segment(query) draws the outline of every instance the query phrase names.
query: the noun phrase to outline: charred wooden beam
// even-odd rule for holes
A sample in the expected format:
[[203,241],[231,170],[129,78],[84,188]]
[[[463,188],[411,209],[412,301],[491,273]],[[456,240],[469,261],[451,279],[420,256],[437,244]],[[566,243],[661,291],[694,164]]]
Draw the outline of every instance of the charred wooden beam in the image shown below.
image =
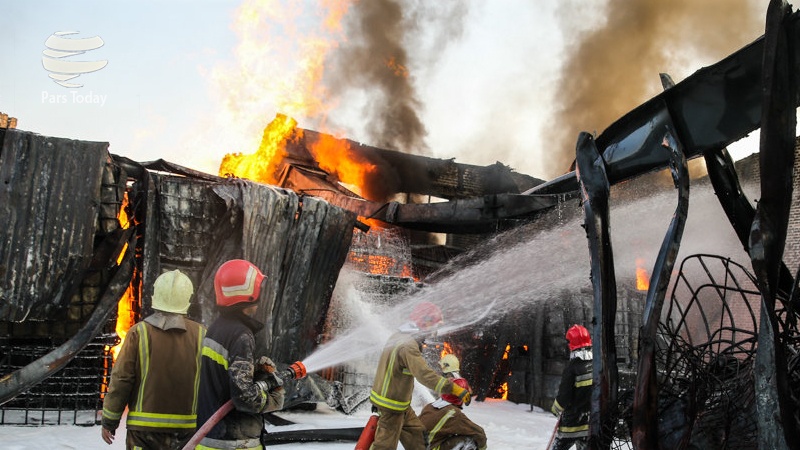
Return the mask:
[[763,91],[761,121],[762,125],[760,154],[761,196],[750,234],[750,256],[762,296],[762,309],[756,363],[756,380],[760,447],[773,449],[800,448],[800,425],[795,420],[793,412],[798,407],[786,393],[790,392],[786,344],[776,307],[791,202],[796,124],[796,100],[798,93],[796,77],[796,36],[791,25],[791,7],[784,0],[771,0],[767,12],[762,81]]
[[[656,359],[656,338],[663,305],[671,275],[677,256],[689,208],[689,177],[687,165],[680,143],[675,140],[671,129],[664,134],[663,145],[671,154],[670,166],[673,180],[678,191],[678,200],[674,214],[665,236],[655,264],[646,299],[643,321],[643,328],[640,334],[637,378],[633,406],[633,420],[632,439],[637,450],[654,450],[662,448],[659,432],[658,389]],[[683,436],[681,448],[685,448],[691,436],[690,432]]]
[[432,232],[451,233],[483,233],[495,231],[504,224],[513,224],[515,220],[528,219],[535,212],[548,209],[573,196],[528,195],[508,193],[493,194],[438,203],[428,203],[424,204],[392,202],[375,202],[363,199],[344,189],[325,180],[319,171],[303,166],[289,165],[283,171],[281,185],[297,192],[322,198],[331,203],[365,218],[371,218],[409,229]]
[[[751,202],[744,193],[739,182],[732,158],[726,149],[705,153],[704,158],[709,179],[721,206],[745,250],[749,255],[750,249],[750,233],[756,211]],[[780,293],[778,297],[782,299],[789,299],[793,287],[792,283],[793,277],[788,267],[781,261],[779,284],[778,289]],[[797,299],[790,302],[796,312],[800,307],[800,303]]]
[[[347,139],[337,139],[348,149],[353,159],[371,165],[375,172],[365,176],[370,177],[369,184],[375,184],[378,192],[388,197],[396,193],[406,193],[436,196],[445,199],[465,198],[489,194],[510,193],[520,193],[545,181],[515,172],[505,165],[498,163],[487,166],[482,166],[458,163],[451,159],[441,159],[412,154],[366,145]],[[321,138],[322,134],[312,130],[302,130],[302,138],[294,142],[288,142],[286,148],[289,153],[287,160],[310,166],[317,165],[309,151]]]
[[614,338],[617,304],[617,295],[612,246],[609,230],[609,200],[610,187],[606,173],[606,168],[591,135],[587,133],[580,133],[577,145],[576,172],[581,188],[586,230],[590,253],[595,317],[592,329],[592,339],[594,343],[592,409],[590,417],[590,432],[589,445],[592,450],[610,449],[617,418],[618,374],[615,337]]

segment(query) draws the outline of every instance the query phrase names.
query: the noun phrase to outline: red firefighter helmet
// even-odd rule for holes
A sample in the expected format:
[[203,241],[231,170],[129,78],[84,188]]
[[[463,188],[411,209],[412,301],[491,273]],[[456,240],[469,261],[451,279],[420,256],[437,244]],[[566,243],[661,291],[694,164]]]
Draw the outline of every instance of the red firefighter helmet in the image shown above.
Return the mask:
[[221,265],[215,274],[214,283],[217,305],[222,306],[230,306],[244,302],[249,303],[256,302],[259,296],[262,282],[265,277],[256,266],[248,261],[239,259],[234,259],[226,262]]
[[592,345],[591,338],[588,330],[584,327],[580,325],[574,325],[569,328],[566,334],[566,338],[569,344],[570,351],[585,347]]
[[[456,406],[460,406],[464,403],[460,398],[453,394],[442,394],[441,398]],[[452,381],[459,386],[465,389],[470,390],[469,384],[465,378],[457,378]]]
[[420,330],[427,330],[443,322],[442,312],[439,307],[432,303],[428,302],[422,302],[415,306],[410,315],[410,319],[415,323]]

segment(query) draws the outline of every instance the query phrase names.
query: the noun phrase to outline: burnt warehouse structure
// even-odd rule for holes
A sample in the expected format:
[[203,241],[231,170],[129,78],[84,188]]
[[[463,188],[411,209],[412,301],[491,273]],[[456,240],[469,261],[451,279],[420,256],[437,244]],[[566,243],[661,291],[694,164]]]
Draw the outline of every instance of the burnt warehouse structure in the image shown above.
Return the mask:
[[[269,125],[290,124],[277,142],[283,156],[260,169],[265,178],[245,177],[237,170],[248,155],[226,155],[222,178],[163,161],[139,162],[108,153],[108,144],[49,137],[10,127],[0,129],[0,349],[0,417],[3,423],[95,423],[116,347],[130,324],[149,313],[153,280],[165,270],[181,269],[197,287],[189,316],[207,325],[214,318],[212,274],[223,261],[241,256],[266,269],[272,282],[260,302],[259,315],[270,322],[257,336],[258,346],[281,365],[302,359],[349,330],[337,293],[345,273],[359,272],[369,282],[358,285],[399,323],[405,302],[426,298],[436,299],[451,322],[426,349],[433,360],[444,351],[458,354],[479,398],[496,397],[548,407],[567,356],[562,334],[572,322],[589,326],[594,344],[594,377],[590,432],[590,448],[800,448],[800,373],[797,316],[800,301],[798,243],[799,216],[796,123],[800,19],[787,3],[773,0],[768,8],[765,35],[739,51],[677,83],[662,74],[663,92],[627,113],[598,135],[577,134],[574,170],[548,182],[519,174],[500,164],[484,167],[403,154],[297,128],[283,115]],[[627,204],[669,198],[655,243],[644,286],[622,261],[650,245],[615,233]],[[317,402],[343,386],[352,402],[341,409],[357,408],[366,373],[352,360],[291,384],[287,408]],[[696,228],[688,206],[709,192],[724,220],[705,224],[704,237],[727,230],[735,240],[738,254],[691,253],[687,244]],[[315,151],[320,143],[337,145],[350,158],[378,167],[381,189],[355,191]],[[761,145],[759,154],[734,164],[725,147],[760,129]],[[690,178],[688,164],[703,163],[708,175]],[[757,190],[757,205],[746,192]],[[460,301],[445,301],[461,290]]]

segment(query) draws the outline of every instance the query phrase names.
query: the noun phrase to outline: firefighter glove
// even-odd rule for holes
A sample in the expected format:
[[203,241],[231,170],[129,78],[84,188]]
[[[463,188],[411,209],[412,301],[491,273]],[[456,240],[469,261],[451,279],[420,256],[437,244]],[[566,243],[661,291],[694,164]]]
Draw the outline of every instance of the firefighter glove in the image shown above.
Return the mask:
[[452,394],[458,397],[465,405],[469,405],[471,401],[471,394],[469,390],[461,387],[454,383],[453,385]]
[[260,373],[256,378],[256,383],[263,391],[267,393],[271,392],[277,388],[281,388],[284,384],[282,379],[274,372],[268,372],[264,373]]
[[270,358],[266,356],[260,356],[256,362],[256,369],[268,373],[272,373],[276,371],[276,366]]

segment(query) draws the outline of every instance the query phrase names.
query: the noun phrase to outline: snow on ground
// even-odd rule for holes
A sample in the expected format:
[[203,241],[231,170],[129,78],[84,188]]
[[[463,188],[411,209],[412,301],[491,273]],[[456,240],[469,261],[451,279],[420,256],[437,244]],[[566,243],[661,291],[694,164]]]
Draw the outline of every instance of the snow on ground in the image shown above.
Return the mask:
[[[489,449],[500,450],[544,449],[551,436],[556,420],[552,414],[527,404],[517,404],[502,400],[487,399],[483,402],[474,402],[464,409],[465,413],[486,431]],[[115,442],[110,447],[101,440],[101,426],[85,426],[52,425],[48,426],[0,426],[0,448],[7,450],[52,449],[113,450],[124,449],[125,429],[118,430]],[[363,427],[369,418],[369,411],[358,412],[348,416],[331,409],[323,403],[314,411],[280,412],[279,416],[297,424],[278,427],[271,426],[267,429],[272,432],[320,428],[340,428]],[[277,449],[293,450],[353,450],[355,442],[304,442],[300,443],[287,443],[271,446]]]

